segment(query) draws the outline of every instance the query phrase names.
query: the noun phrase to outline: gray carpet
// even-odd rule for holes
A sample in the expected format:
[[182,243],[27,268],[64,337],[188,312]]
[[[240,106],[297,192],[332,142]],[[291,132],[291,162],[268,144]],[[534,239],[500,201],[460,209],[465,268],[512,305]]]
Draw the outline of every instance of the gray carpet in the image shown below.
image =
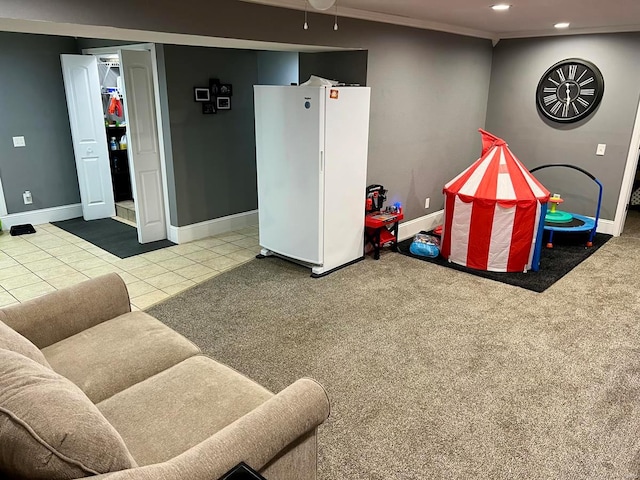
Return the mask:
[[640,295],[640,239],[629,237],[614,238],[545,292],[539,294],[392,253],[385,253],[379,261],[369,259],[320,279],[310,279],[308,270],[275,258],[254,260],[151,308],[149,312],[194,341],[209,355],[241,371],[275,392],[302,376],[312,376],[325,385],[332,400],[332,416],[319,430],[319,480],[427,479],[640,479]]

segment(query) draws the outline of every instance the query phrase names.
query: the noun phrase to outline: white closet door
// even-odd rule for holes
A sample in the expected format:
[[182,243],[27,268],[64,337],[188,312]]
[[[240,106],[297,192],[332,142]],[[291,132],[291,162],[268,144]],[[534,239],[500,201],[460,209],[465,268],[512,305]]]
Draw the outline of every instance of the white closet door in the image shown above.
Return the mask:
[[138,238],[140,243],[148,243],[166,238],[166,224],[162,185],[161,165],[154,98],[152,60],[150,51],[142,51],[120,50],[121,69],[123,73],[124,105],[127,122],[127,135],[130,167],[135,179],[132,183],[137,219]]
[[78,178],[84,220],[91,220],[111,217],[115,215],[115,207],[103,112],[96,56],[61,55],[64,82]]

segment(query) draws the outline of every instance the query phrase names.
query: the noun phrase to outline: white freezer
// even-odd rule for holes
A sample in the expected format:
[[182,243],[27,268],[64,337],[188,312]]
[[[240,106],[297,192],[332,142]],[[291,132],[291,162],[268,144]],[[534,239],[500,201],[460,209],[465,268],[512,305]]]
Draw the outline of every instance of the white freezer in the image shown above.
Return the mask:
[[366,87],[298,87],[254,86],[260,243],[264,255],[275,254],[310,265],[315,275],[320,275],[363,257],[364,205],[368,143],[370,89]]

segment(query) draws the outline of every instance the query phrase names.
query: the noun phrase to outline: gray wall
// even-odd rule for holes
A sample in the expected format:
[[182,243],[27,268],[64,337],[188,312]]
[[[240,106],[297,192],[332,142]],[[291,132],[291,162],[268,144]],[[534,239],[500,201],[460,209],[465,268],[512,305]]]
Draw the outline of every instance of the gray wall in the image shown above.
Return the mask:
[[303,83],[309,79],[312,74],[323,78],[334,80],[347,84],[358,84],[366,87],[367,77],[367,62],[368,52],[364,51],[347,51],[341,52],[300,53],[300,63],[299,82]]
[[[579,166],[591,172],[604,184],[604,194],[602,218],[613,220],[618,199],[640,93],[640,34],[612,34],[608,35],[572,36],[501,41],[495,48],[486,128],[507,141],[515,155],[529,168],[548,163],[567,163]],[[604,96],[598,110],[589,118],[573,124],[559,126],[543,119],[536,110],[535,91],[541,75],[554,63],[569,57],[579,57],[595,63],[602,72],[605,82]],[[553,168],[541,171],[537,176],[552,192],[561,194],[566,200],[561,209],[591,215],[595,212],[596,187],[589,179],[569,170]],[[595,156],[597,143],[607,144],[606,156]]]
[[299,66],[299,56],[297,52],[281,52],[259,51],[257,53],[258,84],[263,85],[288,85],[298,82]]
[[[2,32],[0,36],[0,106],[3,118],[0,122],[0,172],[9,214],[78,203],[80,202],[79,190],[62,76],[60,53],[77,53],[76,41],[72,38],[6,33]],[[25,136],[26,148],[13,148],[12,136]],[[34,204],[24,206],[22,194],[25,190],[31,190]]]
[[[165,45],[164,54],[173,157],[172,168],[175,181],[176,213],[176,226],[183,226],[237,213],[257,209],[253,96],[253,86],[258,80],[256,52],[248,50],[233,50]],[[201,104],[194,101],[193,87],[201,86],[208,87],[210,78],[218,78],[223,83],[233,84],[232,111],[220,111],[214,115],[202,115]]]
[[[149,8],[149,3],[136,0],[112,0],[107,7],[96,0],[29,0],[3,0],[2,16],[13,18],[112,26],[137,29],[313,45],[326,45],[369,50],[367,84],[372,88],[371,123],[368,182],[385,184],[394,200],[405,202],[406,219],[412,219],[443,207],[441,186],[477,158],[480,150],[476,129],[484,126],[491,68],[492,48],[491,41],[346,18],[340,19],[340,31],[333,32],[333,18],[329,15],[309,14],[310,30],[301,29],[303,12],[231,0],[208,2],[158,0]],[[203,209],[197,193],[185,208]],[[431,209],[424,210],[424,197],[431,197]],[[180,149],[174,144],[174,153]]]

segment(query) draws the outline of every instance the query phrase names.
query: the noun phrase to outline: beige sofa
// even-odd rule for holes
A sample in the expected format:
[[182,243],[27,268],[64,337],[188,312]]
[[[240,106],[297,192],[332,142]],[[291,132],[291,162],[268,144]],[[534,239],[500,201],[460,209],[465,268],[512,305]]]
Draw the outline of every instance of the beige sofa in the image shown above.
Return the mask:
[[119,276],[111,274],[17,305],[0,309],[0,478],[52,479],[85,477],[118,479],[181,480],[216,480],[242,460],[270,480],[303,480],[316,478],[316,427],[329,416],[329,401],[323,388],[311,379],[300,379],[276,395],[235,371],[201,354],[197,346],[144,312],[131,312],[127,288]]

